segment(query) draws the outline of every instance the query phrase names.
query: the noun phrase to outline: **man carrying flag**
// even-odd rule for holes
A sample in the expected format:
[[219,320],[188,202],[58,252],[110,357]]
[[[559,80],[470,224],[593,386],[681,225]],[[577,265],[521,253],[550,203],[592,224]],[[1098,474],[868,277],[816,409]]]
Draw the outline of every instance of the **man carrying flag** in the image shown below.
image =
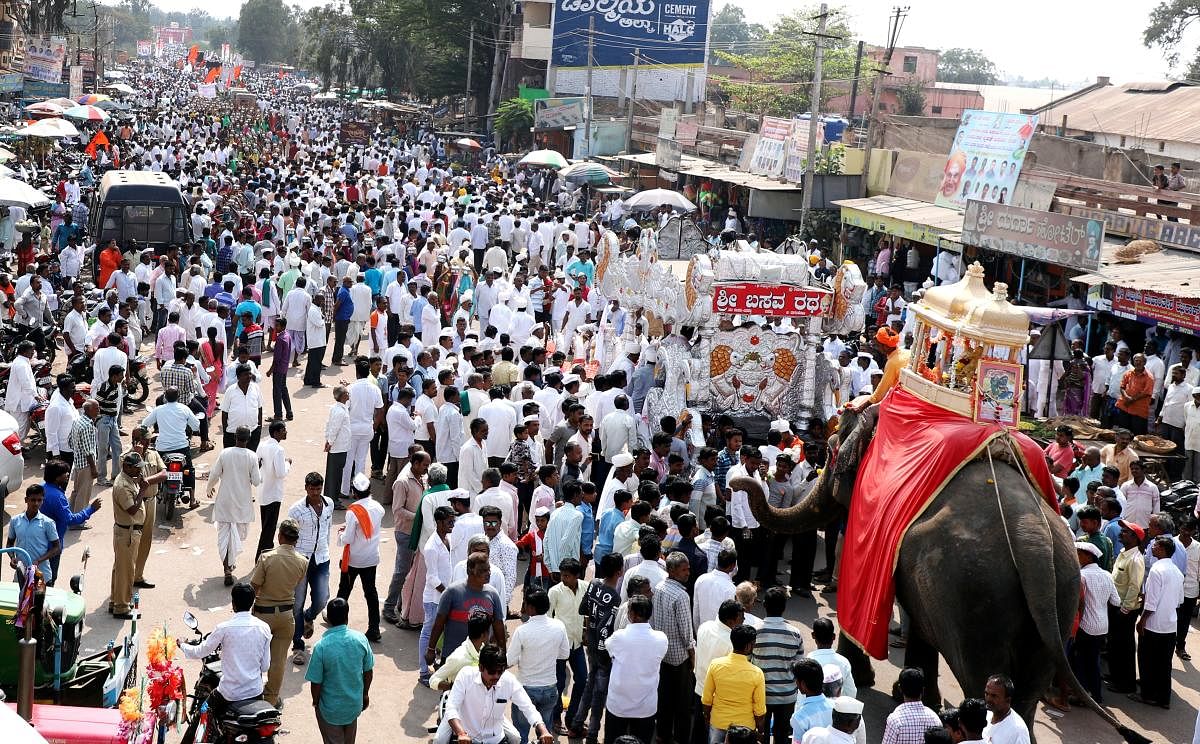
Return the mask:
[[346,521],[339,530],[338,543],[344,547],[340,566],[341,572],[337,596],[348,600],[356,579],[361,578],[368,611],[368,629],[365,636],[372,642],[380,642],[380,608],[376,584],[376,573],[380,560],[380,537],[382,521],[385,511],[383,506],[371,496],[371,480],[361,471],[353,477],[351,485],[356,500],[348,507]]

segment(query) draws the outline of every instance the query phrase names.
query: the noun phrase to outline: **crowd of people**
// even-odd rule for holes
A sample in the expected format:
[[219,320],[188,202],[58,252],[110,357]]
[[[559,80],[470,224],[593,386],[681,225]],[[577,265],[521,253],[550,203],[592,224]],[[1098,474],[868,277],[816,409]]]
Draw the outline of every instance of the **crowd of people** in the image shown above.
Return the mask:
[[[22,263],[17,281],[0,280],[17,323],[59,322],[66,349],[89,360],[45,395],[34,378],[38,343],[18,346],[3,406],[27,437],[33,408],[45,397],[43,482],[24,488],[25,510],[11,520],[6,543],[24,548],[50,585],[69,534],[104,509],[112,512],[114,566],[108,610],[116,618],[132,618],[134,592],[155,587],[146,571],[168,459],[184,458],[184,494],[212,502],[216,555],[235,615],[185,655],[198,658],[221,648],[226,661],[219,695],[229,701],[261,696],[278,706],[287,665],[304,669],[322,738],[330,744],[355,741],[357,719],[369,704],[375,653],[392,625],[418,646],[419,684],[444,693],[435,714],[437,742],[546,742],[562,736],[607,744],[785,742],[1030,741],[1025,721],[1011,709],[1013,683],[999,673],[956,708],[930,710],[921,669],[900,672],[897,706],[880,731],[867,732],[849,660],[834,650],[838,629],[811,604],[814,590],[837,591],[838,523],[824,531],[824,568],[817,571],[818,534],[778,535],[760,525],[738,478],[755,480],[774,507],[794,506],[808,493],[826,456],[826,421],[861,394],[876,403],[896,380],[918,287],[890,284],[891,255],[873,260],[865,338],[826,337],[816,420],[772,422],[766,443],[756,446],[726,417],[648,416],[661,346],[691,342],[670,324],[653,334],[649,319],[601,295],[595,259],[602,242],[626,251],[668,214],[625,214],[619,199],[585,210],[568,184],[500,157],[475,158],[470,168],[448,168],[445,145],[430,131],[377,129],[368,145],[338,142],[341,107],[320,107],[273,79],[250,79],[261,109],[250,113],[195,107],[194,78],[159,70],[141,79],[145,99],[170,103],[109,127],[112,146],[80,174],[64,177],[44,253]],[[1173,652],[1185,660],[1200,564],[1195,521],[1172,522],[1124,433],[1104,449],[1079,448],[1062,428],[1045,453],[1063,488],[1064,517],[1075,535],[1085,590],[1070,654],[1079,680],[1101,700],[1101,654],[1107,654],[1109,689],[1168,708]],[[114,242],[87,253],[78,206],[101,169],[116,166],[171,174],[188,193],[194,242],[155,250]],[[1164,434],[1200,451],[1200,393],[1193,353],[1179,344],[1176,362],[1135,355],[1129,370],[1091,360],[1087,373],[1098,410],[1138,432],[1159,408]],[[294,395],[304,386],[327,405],[323,467],[297,466],[288,450]],[[146,412],[128,404],[129,378],[141,350],[150,348],[153,386]],[[77,290],[58,322],[57,295],[84,286],[91,266],[104,298],[92,308]],[[1102,358],[1127,364],[1128,348],[1116,337]],[[349,614],[356,586],[366,607],[365,623]],[[204,489],[195,458],[214,449]],[[239,557],[254,549],[253,572],[239,578]],[[390,527],[396,554],[388,566],[382,545]],[[301,481],[305,496],[290,503],[288,485]],[[1067,688],[1050,702],[1067,708]]]

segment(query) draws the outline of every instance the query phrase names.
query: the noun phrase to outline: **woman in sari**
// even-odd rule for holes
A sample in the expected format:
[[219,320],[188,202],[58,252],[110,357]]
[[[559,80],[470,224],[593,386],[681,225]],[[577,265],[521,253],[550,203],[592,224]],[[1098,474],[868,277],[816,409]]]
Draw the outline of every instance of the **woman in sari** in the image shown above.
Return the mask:
[[1064,363],[1064,371],[1059,380],[1057,408],[1060,415],[1086,416],[1091,385],[1091,376],[1088,360],[1075,341],[1072,350],[1072,359]]
[[203,388],[208,400],[206,415],[211,420],[218,402],[218,394],[224,374],[225,345],[223,341],[218,340],[217,327],[211,326],[206,329],[207,339],[200,346],[201,363],[212,370],[209,374],[209,381],[204,384]]

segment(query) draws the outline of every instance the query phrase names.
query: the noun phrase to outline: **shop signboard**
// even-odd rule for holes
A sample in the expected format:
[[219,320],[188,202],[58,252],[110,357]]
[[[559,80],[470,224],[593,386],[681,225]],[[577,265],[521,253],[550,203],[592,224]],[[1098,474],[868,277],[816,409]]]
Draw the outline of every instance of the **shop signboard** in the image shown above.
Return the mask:
[[1070,215],[1105,221],[1106,232],[1127,237],[1149,239],[1167,246],[1200,250],[1200,226],[1168,221],[1079,205],[1060,205],[1057,211]]
[[1104,222],[1097,220],[1000,204],[993,204],[972,199],[967,202],[962,229],[962,241],[968,245],[1084,271],[1095,271],[1099,269],[1104,233]]
[[29,37],[26,42],[24,74],[28,78],[53,83],[60,83],[62,79],[63,64],[66,52],[66,38],[61,36],[52,36],[48,37]]
[[370,134],[373,128],[367,122],[359,122],[351,121],[342,123],[339,134],[339,140],[342,144],[357,145],[365,145],[369,143],[370,138]]
[[[690,0],[685,3],[654,0],[555,0],[552,23],[553,41],[551,64],[561,68],[583,68],[588,66],[589,35],[592,41],[591,60],[598,67],[627,67],[634,65],[634,50],[640,50],[640,67],[667,66],[702,66],[706,60],[711,4],[710,0]],[[589,32],[589,23],[594,23],[593,30]]]
[[33,79],[26,77],[23,82],[23,96],[27,98],[43,100],[51,98],[62,97],[67,97],[70,92],[69,84],[57,82],[52,83]]
[[828,311],[832,295],[828,290],[769,282],[740,281],[718,283],[714,286],[713,299],[713,312],[725,314],[760,315],[775,317],[804,317],[821,316]]
[[1111,312],[1120,316],[1145,322],[1157,323],[1175,328],[1193,334],[1200,332],[1200,298],[1182,298],[1158,292],[1114,286],[1111,289]]
[[947,231],[937,230],[932,227],[869,212],[846,207],[841,207],[841,221],[845,224],[883,233],[929,245],[938,245],[940,236]]
[[578,126],[584,124],[586,117],[586,99],[582,97],[573,97],[569,98],[545,98],[534,101],[534,122],[535,129],[557,129],[572,126]]
[[1006,204],[1011,202],[1022,165],[1037,124],[1037,115],[996,113],[969,109],[964,113],[945,164],[935,201],[938,206],[964,209],[968,200],[973,199],[985,202]]
[[766,176],[777,176],[782,174],[785,165],[787,141],[792,131],[793,124],[791,120],[775,117],[764,117],[759,133],[758,139],[750,165],[749,172]]

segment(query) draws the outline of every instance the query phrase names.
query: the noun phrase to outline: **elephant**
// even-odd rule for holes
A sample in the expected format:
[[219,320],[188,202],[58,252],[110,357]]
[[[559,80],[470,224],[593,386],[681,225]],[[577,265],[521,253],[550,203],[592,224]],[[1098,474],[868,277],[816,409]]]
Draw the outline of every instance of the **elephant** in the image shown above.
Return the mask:
[[[1013,708],[1032,729],[1037,703],[1055,677],[1069,680],[1073,693],[1108,721],[1129,743],[1150,741],[1126,727],[1087,694],[1072,673],[1064,648],[1080,598],[1080,571],[1073,537],[1058,514],[1041,498],[1034,495],[1019,469],[1003,462],[990,463],[986,457],[964,465],[909,528],[902,539],[894,576],[897,601],[910,617],[905,665],[921,668],[926,676],[927,702],[936,708],[940,703],[937,682],[939,652],[966,694],[981,697],[989,675],[1005,673],[1015,682]],[[858,414],[844,411],[839,434],[830,439],[828,461],[809,492],[797,505],[783,509],[769,506],[759,480],[736,478],[729,487],[747,493],[753,515],[764,526],[780,533],[797,533],[823,527],[848,513],[858,467],[873,434],[877,405]],[[860,648],[843,636],[837,650],[851,660],[855,679],[860,688],[875,683],[868,658]],[[843,582],[839,601],[854,601]]]

